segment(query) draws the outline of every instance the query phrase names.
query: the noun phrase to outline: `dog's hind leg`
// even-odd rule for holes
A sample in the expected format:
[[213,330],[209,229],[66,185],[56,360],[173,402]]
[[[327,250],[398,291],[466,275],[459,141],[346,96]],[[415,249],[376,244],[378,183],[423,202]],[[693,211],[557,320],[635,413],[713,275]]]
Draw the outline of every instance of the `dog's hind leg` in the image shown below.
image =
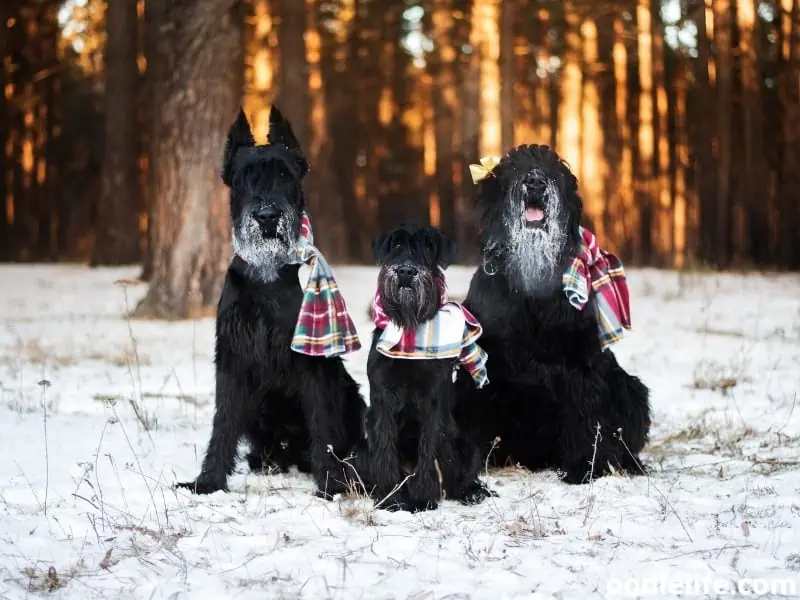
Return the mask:
[[227,491],[227,477],[234,471],[238,443],[243,431],[243,427],[245,407],[249,405],[251,399],[243,397],[246,393],[240,385],[236,383],[229,374],[218,372],[216,380],[216,409],[212,426],[212,432],[200,474],[195,481],[177,483],[178,487],[186,488],[198,494],[206,494],[221,490]]
[[436,455],[442,472],[444,486],[448,499],[457,501],[468,505],[479,504],[489,497],[498,495],[489,489],[478,477],[480,466],[480,459],[477,447],[466,437],[462,435],[455,434],[444,436]]
[[337,400],[330,395],[340,393],[337,389],[330,390],[331,378],[322,373],[312,371],[303,383],[300,395],[305,422],[308,430],[309,450],[311,471],[317,484],[317,495],[330,500],[335,494],[347,492],[347,480],[345,476],[344,466],[339,463],[339,459],[332,454],[331,450],[342,452],[342,424],[338,422],[338,414],[334,407]]
[[618,464],[613,465],[633,475],[646,473],[646,469],[639,456],[648,439],[651,420],[648,388],[638,378],[627,373],[618,363],[612,351],[608,350],[603,354],[608,366],[604,374],[608,392],[608,403],[612,413],[611,425],[615,427],[614,436],[620,446],[618,454]]

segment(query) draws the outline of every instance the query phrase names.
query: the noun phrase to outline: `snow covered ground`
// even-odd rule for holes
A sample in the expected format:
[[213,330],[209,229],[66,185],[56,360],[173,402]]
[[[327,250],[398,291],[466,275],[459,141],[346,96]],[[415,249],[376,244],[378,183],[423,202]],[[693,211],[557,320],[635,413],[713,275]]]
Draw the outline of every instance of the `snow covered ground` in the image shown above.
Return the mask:
[[[653,392],[654,426],[646,457],[654,472],[648,477],[608,477],[581,488],[561,484],[553,474],[508,469],[485,476],[500,496],[474,508],[444,501],[439,510],[413,515],[376,510],[359,498],[327,502],[313,497],[311,479],[300,475],[255,476],[243,469],[230,480],[232,491],[201,498],[171,488],[172,483],[196,476],[208,436],[213,407],[213,319],[170,323],[127,320],[124,315],[146,291],[142,284],[114,282],[134,278],[139,270],[41,266],[0,266],[0,598],[21,598],[44,593],[56,598],[414,598],[557,598],[668,597],[681,590],[689,597],[743,597],[752,589],[766,597],[800,597],[800,407],[796,406],[800,379],[800,276],[792,275],[679,274],[652,270],[630,270],[634,331],[616,348],[622,364],[643,378]],[[376,275],[372,268],[340,267],[335,271],[364,341],[368,341],[367,311]],[[453,267],[448,276],[454,297],[465,294],[471,269]],[[366,386],[366,349],[347,360],[353,374]]]

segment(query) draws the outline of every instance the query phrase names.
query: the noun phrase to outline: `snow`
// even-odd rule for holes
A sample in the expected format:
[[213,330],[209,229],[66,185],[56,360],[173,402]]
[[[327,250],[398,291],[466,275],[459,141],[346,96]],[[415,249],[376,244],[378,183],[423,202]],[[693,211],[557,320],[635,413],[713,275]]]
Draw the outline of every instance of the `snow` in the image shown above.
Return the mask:
[[[387,513],[356,497],[327,502],[314,497],[310,478],[297,474],[262,476],[248,473],[245,465],[230,480],[231,492],[198,497],[170,486],[197,475],[213,417],[213,319],[173,322],[129,320],[124,315],[146,291],[135,279],[138,268],[92,269],[78,266],[4,265],[0,273],[0,598],[19,598],[43,594],[56,598],[531,598],[671,597],[670,589],[696,597],[734,597],[738,586],[754,586],[768,597],[800,597],[800,408],[796,407],[800,369],[800,276],[790,275],[687,273],[629,269],[634,329],[616,349],[620,362],[651,386],[655,422],[645,458],[653,470],[649,477],[607,477],[581,488],[560,483],[553,473],[529,473],[515,468],[487,474],[486,481],[500,496],[474,508],[444,501],[438,510],[419,514]],[[339,266],[335,271],[364,343],[370,332],[367,313],[376,273],[372,268]],[[452,266],[448,276],[453,297],[464,296],[472,269]],[[346,362],[366,392],[366,345]]]

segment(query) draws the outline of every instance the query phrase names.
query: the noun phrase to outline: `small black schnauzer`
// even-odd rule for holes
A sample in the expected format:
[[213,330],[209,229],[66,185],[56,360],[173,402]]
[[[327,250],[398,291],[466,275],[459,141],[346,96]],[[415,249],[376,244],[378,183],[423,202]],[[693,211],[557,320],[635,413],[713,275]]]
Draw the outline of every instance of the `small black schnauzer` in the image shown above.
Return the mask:
[[268,145],[256,145],[243,110],[230,129],[223,158],[222,180],[231,190],[231,213],[235,254],[228,269],[216,316],[216,407],[210,440],[200,474],[195,481],[177,484],[201,495],[227,489],[227,478],[234,469],[239,441],[243,438],[251,445],[247,460],[252,471],[286,470],[292,464],[315,477],[319,495],[329,497],[346,489],[342,467],[328,451],[329,444],[337,456],[342,456],[360,440],[365,405],[357,384],[347,372],[341,358],[305,356],[290,349],[303,297],[298,277],[299,266],[289,260],[299,235],[305,200],[301,183],[309,167],[289,123],[274,106],[271,110]]
[[[480,342],[489,355],[488,369],[491,385],[477,392],[466,377],[458,381],[460,411],[457,417],[463,428],[470,430],[490,452],[495,465],[514,461],[529,469],[558,468],[567,483],[582,483],[616,469],[633,474],[643,472],[638,456],[647,441],[650,424],[649,389],[619,365],[613,353],[601,346],[596,315],[589,307],[577,311],[564,292],[562,277],[580,251],[582,202],[576,177],[554,151],[542,145],[523,145],[509,152],[478,184],[483,264],[473,276],[465,305],[476,315],[485,330]],[[488,448],[499,436],[499,446]]]
[[[455,245],[438,230],[430,227],[404,226],[376,238],[373,251],[380,268],[377,293],[373,305],[373,319],[376,326],[367,365],[370,388],[370,404],[367,414],[367,460],[367,479],[374,487],[372,492],[377,504],[391,510],[417,511],[435,509],[443,496],[467,504],[477,504],[492,494],[478,478],[480,459],[477,447],[460,434],[453,417],[456,399],[453,374],[459,358],[435,358],[436,354],[419,355],[420,345],[415,343],[418,327],[430,321],[442,308],[447,295],[443,271],[455,257]],[[382,353],[384,332],[390,330],[398,335],[388,345],[398,352]],[[459,348],[464,329],[463,323],[458,334]],[[403,485],[405,474],[411,474]]]

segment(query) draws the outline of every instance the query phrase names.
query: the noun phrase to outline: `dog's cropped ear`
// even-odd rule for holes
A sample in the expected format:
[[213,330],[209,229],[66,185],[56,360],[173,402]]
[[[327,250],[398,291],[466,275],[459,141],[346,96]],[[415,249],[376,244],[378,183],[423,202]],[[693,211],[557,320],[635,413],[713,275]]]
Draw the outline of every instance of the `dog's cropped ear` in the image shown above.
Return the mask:
[[245,147],[251,147],[255,145],[255,140],[252,134],[251,128],[243,109],[240,108],[239,114],[229,130],[223,154],[222,179],[225,184],[229,186],[231,185],[234,157],[239,149]]
[[278,144],[283,145],[296,155],[301,178],[307,173],[309,166],[304,153],[296,137],[288,120],[282,114],[276,106],[272,105],[270,112],[269,123],[268,142],[271,144]]
[[441,268],[445,269],[451,265],[456,259],[458,251],[456,243],[444,234],[440,234],[438,263]]
[[373,256],[377,264],[381,264],[382,262],[388,254],[390,249],[391,237],[389,234],[380,234],[373,239]]

